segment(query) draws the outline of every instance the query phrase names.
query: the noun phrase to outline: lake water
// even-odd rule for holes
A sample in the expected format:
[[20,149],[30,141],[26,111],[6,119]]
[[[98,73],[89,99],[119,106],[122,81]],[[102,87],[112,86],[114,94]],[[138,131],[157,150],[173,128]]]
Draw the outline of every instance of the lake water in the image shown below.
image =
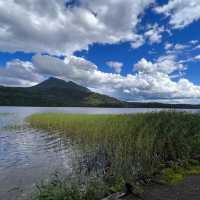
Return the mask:
[[[72,168],[71,163],[72,163],[71,156],[73,152],[68,139],[63,137],[58,133],[53,135],[47,132],[41,131],[31,128],[26,124],[25,119],[28,116],[34,113],[45,112],[60,112],[73,113],[96,114],[117,114],[130,113],[153,112],[159,111],[162,109],[120,108],[53,108],[19,107],[0,107],[0,199],[5,200],[25,200],[29,199],[29,196],[36,184],[40,183],[43,179],[48,179],[51,175],[57,171],[64,174],[70,173]],[[189,112],[200,112],[199,110],[186,110]]]

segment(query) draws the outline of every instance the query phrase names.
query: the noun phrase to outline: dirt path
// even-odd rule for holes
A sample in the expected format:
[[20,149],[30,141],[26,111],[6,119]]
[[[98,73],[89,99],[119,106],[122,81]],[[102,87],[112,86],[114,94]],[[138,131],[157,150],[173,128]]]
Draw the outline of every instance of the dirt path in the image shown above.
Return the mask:
[[[145,200],[200,200],[200,176],[190,176],[192,177],[188,177],[184,182],[174,186],[154,185],[146,188],[144,194],[142,195],[142,199]],[[139,200],[139,198],[134,198],[136,197],[131,196],[124,198],[119,198],[114,195],[112,197],[108,198],[105,199],[108,200]]]
[[158,186],[158,185],[148,188],[144,194],[144,200],[200,200],[200,176],[190,176],[192,177],[188,177],[184,182],[179,184],[175,186]]

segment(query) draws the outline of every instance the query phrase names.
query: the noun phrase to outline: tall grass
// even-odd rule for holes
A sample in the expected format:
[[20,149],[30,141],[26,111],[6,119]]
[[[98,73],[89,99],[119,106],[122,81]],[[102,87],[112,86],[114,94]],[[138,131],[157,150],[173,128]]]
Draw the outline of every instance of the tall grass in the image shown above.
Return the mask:
[[107,182],[112,181],[124,180],[121,182],[135,183],[140,177],[152,177],[165,165],[171,162],[177,162],[186,161],[192,158],[198,157],[200,153],[200,115],[180,112],[161,112],[157,113],[153,113],[121,115],[82,115],[57,113],[35,114],[28,118],[28,122],[35,128],[45,129],[49,131],[60,131],[71,139],[74,143],[78,145],[84,156],[86,161],[84,165],[87,169],[88,172],[97,171],[105,178]]
[[103,162],[101,167],[112,169],[111,170],[113,174],[122,176],[126,179],[134,179],[139,174],[152,174],[160,164],[170,161],[185,160],[200,154],[200,116],[197,114],[193,114],[177,112],[161,112],[159,113],[152,113],[128,115],[80,115],[57,113],[36,114],[29,117],[28,120],[33,127],[45,129],[51,131],[58,130],[69,136],[72,140],[80,145],[83,150],[96,153],[95,155],[100,158]]
[[59,176],[59,174],[55,174],[51,179],[51,181],[47,183],[49,184],[43,183],[37,186],[38,190],[38,191],[33,193],[32,198],[32,200],[98,200],[104,198],[107,193],[107,189],[103,184],[103,183],[96,180],[91,180],[89,184],[85,185],[81,184],[77,184],[77,181],[70,179],[64,179]]

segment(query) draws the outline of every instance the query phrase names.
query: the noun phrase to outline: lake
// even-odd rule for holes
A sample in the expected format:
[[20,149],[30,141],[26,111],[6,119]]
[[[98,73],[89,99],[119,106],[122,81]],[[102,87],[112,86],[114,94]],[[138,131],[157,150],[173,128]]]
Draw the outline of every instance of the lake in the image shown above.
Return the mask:
[[[150,112],[156,112],[162,110],[160,109],[125,108],[56,108],[22,107],[0,107],[0,199],[7,200],[29,199],[28,197],[37,184],[38,184],[43,180],[48,179],[51,175],[57,171],[64,174],[70,173],[72,168],[72,160],[71,159],[73,151],[68,138],[65,138],[58,133],[53,135],[50,133],[34,129],[29,127],[25,120],[26,117],[34,113],[45,112],[57,112],[91,114],[116,114]],[[185,110],[189,112],[200,112],[199,110]]]

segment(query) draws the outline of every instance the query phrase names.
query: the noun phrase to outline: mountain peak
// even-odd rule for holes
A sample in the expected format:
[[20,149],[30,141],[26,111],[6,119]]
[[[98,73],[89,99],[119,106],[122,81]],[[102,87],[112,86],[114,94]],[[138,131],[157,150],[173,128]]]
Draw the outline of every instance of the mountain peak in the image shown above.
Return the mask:
[[90,90],[88,88],[81,86],[77,84],[72,81],[66,82],[65,80],[59,79],[55,77],[51,77],[46,80],[42,82],[35,86],[33,87],[46,89],[50,88],[63,89],[73,90],[77,90],[83,92],[90,92]]
[[63,79],[57,79],[59,78],[54,77],[50,77],[45,81],[56,81],[60,80],[59,81]]
[[53,77],[51,77],[47,79],[35,86],[36,87],[41,87],[45,88],[54,87],[60,87],[64,88],[62,87],[66,85],[64,84],[67,84],[64,80]]
[[67,83],[65,80],[54,77],[49,77],[49,78],[43,81],[44,82],[58,82]]

